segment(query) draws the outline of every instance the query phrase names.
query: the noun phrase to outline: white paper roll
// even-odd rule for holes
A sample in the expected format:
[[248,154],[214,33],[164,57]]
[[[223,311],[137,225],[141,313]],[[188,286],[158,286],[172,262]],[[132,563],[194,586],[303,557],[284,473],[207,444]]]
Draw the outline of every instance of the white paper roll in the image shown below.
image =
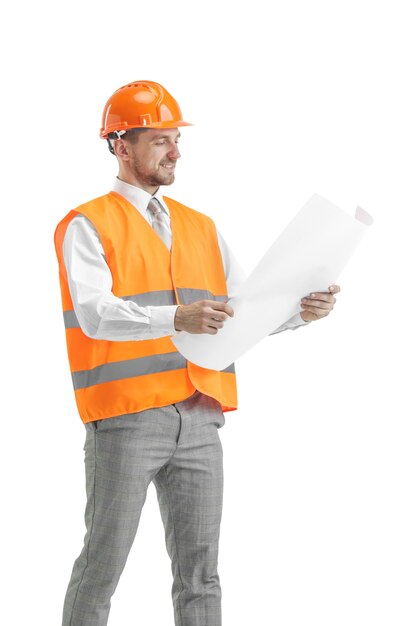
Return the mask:
[[314,194],[296,215],[266,253],[229,303],[234,311],[234,318],[228,318],[216,335],[182,333],[171,338],[178,351],[187,359],[202,367],[222,371],[267,335],[299,311],[301,298],[315,291],[328,291],[328,287],[334,283],[352,255],[373,219],[366,211],[357,206],[355,218],[318,194]]

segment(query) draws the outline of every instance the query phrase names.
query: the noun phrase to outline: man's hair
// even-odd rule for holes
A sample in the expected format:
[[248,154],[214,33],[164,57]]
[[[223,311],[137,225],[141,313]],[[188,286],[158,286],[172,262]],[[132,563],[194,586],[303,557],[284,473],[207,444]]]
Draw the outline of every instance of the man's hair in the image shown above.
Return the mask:
[[[133,128],[127,130],[124,134],[120,136],[120,138],[132,144],[136,144],[138,139],[139,134],[144,131],[149,130],[146,128]],[[108,147],[109,151],[115,156],[114,147],[114,140],[117,139],[114,133],[110,133],[107,139]]]

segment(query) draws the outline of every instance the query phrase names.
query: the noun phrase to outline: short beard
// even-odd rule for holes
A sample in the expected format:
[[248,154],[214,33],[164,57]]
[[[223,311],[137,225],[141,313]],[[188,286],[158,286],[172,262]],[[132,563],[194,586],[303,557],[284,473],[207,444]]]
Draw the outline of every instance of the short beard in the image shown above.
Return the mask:
[[166,179],[162,173],[161,175],[155,174],[145,174],[142,169],[139,161],[135,160],[133,163],[134,172],[136,177],[138,181],[144,181],[147,185],[152,186],[169,185],[173,183],[175,179],[175,175],[174,170],[171,174],[167,171],[167,177],[170,176],[169,183]]

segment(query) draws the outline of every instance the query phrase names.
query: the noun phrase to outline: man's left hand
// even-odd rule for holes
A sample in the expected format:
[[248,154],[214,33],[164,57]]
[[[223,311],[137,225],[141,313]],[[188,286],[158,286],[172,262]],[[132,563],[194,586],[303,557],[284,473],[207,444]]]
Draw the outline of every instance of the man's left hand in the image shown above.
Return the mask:
[[340,286],[336,285],[332,285],[328,288],[329,292],[315,292],[304,298],[301,301],[302,312],[300,314],[304,321],[314,321],[327,316],[331,311],[336,303],[336,299],[333,294],[340,292]]

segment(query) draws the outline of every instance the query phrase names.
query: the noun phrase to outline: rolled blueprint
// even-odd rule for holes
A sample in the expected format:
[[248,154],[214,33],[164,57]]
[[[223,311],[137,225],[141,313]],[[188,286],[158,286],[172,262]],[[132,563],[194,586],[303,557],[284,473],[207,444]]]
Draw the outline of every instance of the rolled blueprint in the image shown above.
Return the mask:
[[354,217],[319,195],[315,193],[300,210],[272,245],[234,296],[228,302],[234,311],[234,317],[229,317],[215,335],[204,334],[191,334],[185,331],[170,338],[178,351],[188,360],[200,366],[219,371],[225,369],[244,353],[295,314],[300,311],[300,299],[313,292],[328,292],[328,287],[335,282],[374,219],[365,211],[358,206]]

